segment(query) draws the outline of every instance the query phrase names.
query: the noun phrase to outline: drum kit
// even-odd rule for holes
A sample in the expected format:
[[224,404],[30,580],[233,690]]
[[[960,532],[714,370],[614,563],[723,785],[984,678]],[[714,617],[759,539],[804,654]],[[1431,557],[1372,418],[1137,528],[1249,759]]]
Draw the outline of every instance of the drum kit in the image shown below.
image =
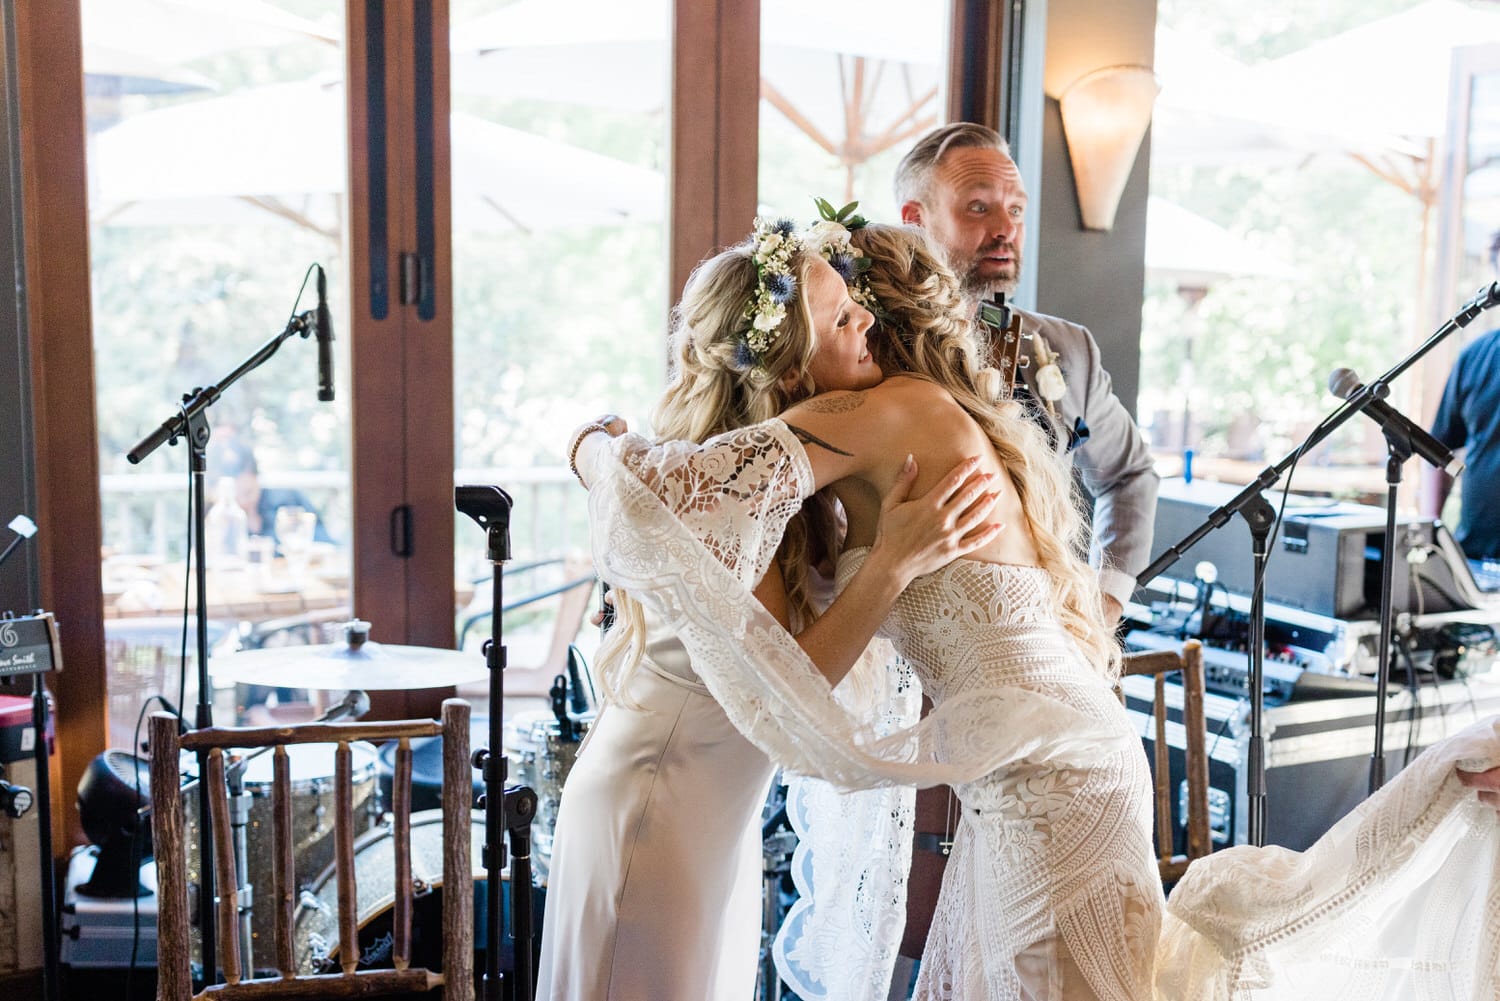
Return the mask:
[[[349,623],[345,643],[253,650],[213,658],[213,678],[242,685],[348,694],[317,721],[359,714],[369,706],[364,690],[411,690],[451,686],[484,680],[489,668],[471,653],[368,641],[368,623]],[[331,744],[290,745],[295,876],[301,891],[294,919],[296,952],[302,973],[325,972],[336,961],[338,904],[333,870],[334,756]],[[594,712],[570,713],[566,707],[567,677],[559,676],[551,710],[518,711],[504,726],[504,749],[513,766],[513,781],[536,790],[539,805],[532,826],[533,885],[545,892],[560,795]],[[387,922],[395,893],[387,796],[382,795],[382,779],[389,783],[390,755],[367,743],[352,743],[355,814],[362,826],[354,843],[362,965],[381,966],[381,921]],[[271,886],[271,758],[250,754],[231,767],[242,789],[237,861],[252,892],[242,895],[241,955],[269,955],[274,919],[270,907],[256,909],[252,888]],[[441,813],[433,808],[412,815],[412,876],[419,898],[441,889]],[[198,884],[197,800],[186,793],[195,785],[195,760],[183,758],[184,795],[189,833],[189,883],[194,893]],[[414,806],[423,807],[424,781],[440,792],[440,772],[424,780],[423,755],[440,757],[440,737],[412,741]],[[472,825],[476,883],[486,881],[480,861],[484,838],[483,813],[475,812]],[[475,747],[488,744],[488,720],[480,714],[473,721]],[[430,902],[433,943],[439,938],[435,900]],[[421,939],[423,908],[418,907],[416,935]]]

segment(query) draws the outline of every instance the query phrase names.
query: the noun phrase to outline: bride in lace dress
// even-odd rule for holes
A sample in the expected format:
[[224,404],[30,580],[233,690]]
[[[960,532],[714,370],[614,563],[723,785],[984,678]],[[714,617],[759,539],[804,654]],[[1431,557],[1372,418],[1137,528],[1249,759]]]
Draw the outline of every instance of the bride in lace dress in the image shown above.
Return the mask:
[[[695,673],[693,661],[665,619],[623,597],[619,602],[620,624],[598,657],[607,698],[562,792],[544,920],[538,996],[558,1001],[644,998],[747,1001],[753,993],[760,940],[760,811],[774,767],[764,753],[738,733]],[[880,380],[864,339],[874,317],[848,298],[847,287],[827,262],[779,230],[770,230],[705,262],[690,278],[674,322],[675,375],[655,417],[662,435],[693,441],[772,415],[815,390],[860,389]],[[775,545],[756,554],[747,581],[783,624],[807,625],[798,636],[826,664],[847,664],[862,650],[906,583],[995,536],[999,528],[987,523],[988,483],[966,461],[917,500],[904,501],[915,467],[899,475],[882,506],[879,551],[817,623],[801,614],[805,537],[794,528],[782,542],[783,557],[772,561]],[[775,341],[745,359],[737,337],[749,323],[745,303],[779,277],[789,282]],[[712,540],[717,509],[683,515]],[[781,522],[802,505],[793,488],[772,508]],[[670,488],[692,495],[691,484],[680,480]],[[609,419],[604,430],[624,430]]]
[[[890,320],[875,340],[884,371],[920,373],[928,378],[890,378],[873,389],[814,398],[775,420],[695,446],[653,446],[636,438],[587,437],[578,456],[588,482],[600,570],[666,621],[692,654],[698,672],[735,727],[781,765],[849,789],[947,782],[960,792],[963,818],[917,986],[923,998],[1458,998],[1495,996],[1500,946],[1500,822],[1465,786],[1459,768],[1500,777],[1500,721],[1486,721],[1432,748],[1306,852],[1240,847],[1195,862],[1169,902],[1163,901],[1150,848],[1149,782],[1140,743],[1111,689],[1117,656],[1102,624],[1093,576],[1078,557],[1079,528],[1062,472],[1034,428],[980,395],[963,339],[942,299],[957,289],[913,234],[877,256],[871,284]],[[860,572],[880,497],[909,451],[924,470],[974,451],[976,443],[993,446],[984,466],[1001,478],[1006,533],[967,557],[910,583],[886,625],[935,707],[926,719],[892,727],[890,714],[852,712],[801,648],[747,595],[759,557],[779,540],[787,492],[808,497],[819,482],[838,478],[850,530],[839,578]],[[787,950],[803,981],[830,996],[881,998],[899,930],[905,857],[899,796],[893,809],[864,811],[865,818],[897,818],[872,845],[858,829],[834,830],[835,871],[858,877],[831,888],[836,911],[806,916],[800,942]],[[904,299],[880,282],[921,291]]]

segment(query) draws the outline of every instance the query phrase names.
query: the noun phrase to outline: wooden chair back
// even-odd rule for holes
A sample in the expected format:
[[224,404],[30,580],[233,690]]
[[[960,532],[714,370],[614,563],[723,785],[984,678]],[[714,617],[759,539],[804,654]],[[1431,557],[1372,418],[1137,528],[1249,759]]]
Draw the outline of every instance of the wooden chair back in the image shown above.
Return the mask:
[[[1204,704],[1205,686],[1201,643],[1188,639],[1180,652],[1171,650],[1126,653],[1123,658],[1122,675],[1153,675],[1155,683],[1152,707],[1154,758],[1152,767],[1155,791],[1158,868],[1164,884],[1179,880],[1192,860],[1207,855],[1211,851],[1208,792],[1208,751]],[[1180,671],[1183,697],[1182,725],[1185,732],[1184,747],[1187,790],[1187,809],[1183,822],[1186,832],[1186,853],[1176,854],[1174,844],[1174,797],[1170,769],[1170,748],[1167,736],[1168,710],[1165,683],[1168,674]]]
[[[440,720],[306,724],[286,727],[206,728],[179,736],[177,718],[158,712],[150,721],[153,833],[158,876],[158,998],[162,1001],[189,1001],[195,999],[344,998],[427,991],[443,985],[445,1001],[473,1001],[474,929],[471,848],[470,706],[460,699],[445,700]],[[297,894],[294,871],[290,761],[285,746],[302,743],[336,743],[334,832],[340,973],[299,976],[293,945],[293,917]],[[276,910],[272,952],[279,976],[255,979],[241,968],[238,937],[237,888],[225,771],[225,748],[273,748],[273,886],[257,890],[257,900]],[[392,786],[395,868],[392,944],[393,970],[358,970],[358,922],[354,856],[353,741],[399,740]],[[443,736],[443,845],[442,958],[442,973],[410,967],[413,897],[410,829],[412,738]],[[206,751],[215,884],[219,901],[215,934],[224,982],[193,994],[189,955],[189,911],[184,814],[178,772],[179,750]]]

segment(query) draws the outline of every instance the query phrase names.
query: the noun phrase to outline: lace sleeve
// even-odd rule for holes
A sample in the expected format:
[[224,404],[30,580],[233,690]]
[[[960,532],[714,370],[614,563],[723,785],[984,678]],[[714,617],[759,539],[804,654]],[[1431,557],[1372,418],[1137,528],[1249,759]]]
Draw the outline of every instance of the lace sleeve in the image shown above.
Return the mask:
[[608,448],[596,451],[588,469],[590,483],[619,474],[630,474],[710,553],[742,583],[751,588],[766,571],[786,524],[815,489],[813,474],[802,445],[781,421],[774,420],[717,436],[702,445],[683,441],[653,444],[637,434],[615,437]]

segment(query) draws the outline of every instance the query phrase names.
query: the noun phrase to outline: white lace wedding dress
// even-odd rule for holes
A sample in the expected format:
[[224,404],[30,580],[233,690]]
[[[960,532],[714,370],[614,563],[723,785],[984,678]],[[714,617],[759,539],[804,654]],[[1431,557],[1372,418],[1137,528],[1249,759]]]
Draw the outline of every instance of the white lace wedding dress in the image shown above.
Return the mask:
[[[977,999],[1241,999],[1496,998],[1500,982],[1500,822],[1453,776],[1456,765],[1475,770],[1500,765],[1500,720],[1487,721],[1432,747],[1306,852],[1239,847],[1196,861],[1164,909],[1149,845],[1147,766],[1141,747],[1109,685],[1082,657],[1051,616],[1048,578],[1039,570],[962,560],[912,584],[887,625],[936,707],[929,716],[907,726],[841,687],[837,697],[797,645],[748,593],[781,535],[792,500],[812,493],[812,477],[801,446],[783,424],[774,420],[705,443],[656,446],[627,435],[588,460],[596,562],[605,578],[631,591],[683,641],[702,680],[737,729],[782,767],[861,793],[821,796],[822,815],[794,817],[819,849],[802,853],[802,900],[777,953],[785,975],[803,998],[883,998],[900,933],[909,832],[903,785],[946,783],[960,790],[964,818],[921,973],[922,997]],[[912,692],[883,684],[878,672],[852,681],[910,704]]]
[[[938,572],[915,580],[900,598],[885,630],[937,707],[968,690],[1018,688],[1066,704],[1124,738],[1100,747],[1097,758],[1084,767],[1021,761],[957,787],[962,816],[916,985],[919,999],[1054,998],[1130,1001],[1150,996],[1153,960],[1164,902],[1151,845],[1153,791],[1147,762],[1121,703],[1052,614],[1052,591],[1047,573],[1037,568],[960,559]],[[838,567],[841,582],[853,574],[868,551],[847,552]],[[1024,725],[1024,720],[995,720],[994,726]]]

